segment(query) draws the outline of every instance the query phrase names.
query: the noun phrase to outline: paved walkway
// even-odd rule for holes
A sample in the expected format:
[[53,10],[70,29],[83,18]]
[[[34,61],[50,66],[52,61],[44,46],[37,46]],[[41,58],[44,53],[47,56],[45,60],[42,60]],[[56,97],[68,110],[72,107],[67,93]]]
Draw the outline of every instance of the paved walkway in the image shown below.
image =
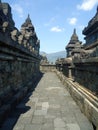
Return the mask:
[[[12,113],[3,126],[2,130],[93,130],[92,126],[85,116],[83,115],[78,107],[71,97],[67,90],[66,89],[62,84],[58,78],[55,73],[49,72],[47,73],[45,73],[40,81],[37,86],[34,92],[28,94],[27,98],[17,106],[16,111]],[[13,124],[15,126],[12,128]]]

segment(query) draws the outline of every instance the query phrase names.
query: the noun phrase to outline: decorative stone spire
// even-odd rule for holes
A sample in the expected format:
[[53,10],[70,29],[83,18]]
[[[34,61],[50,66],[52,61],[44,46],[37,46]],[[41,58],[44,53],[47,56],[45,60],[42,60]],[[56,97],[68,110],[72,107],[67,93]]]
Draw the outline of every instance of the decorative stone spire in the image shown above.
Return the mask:
[[76,33],[76,29],[75,28],[71,37],[71,41],[70,39],[71,42],[78,41],[78,37]]
[[73,49],[77,48],[78,45],[81,49],[81,43],[78,39],[78,37],[76,33],[76,28],[75,30],[74,28],[73,33],[69,42],[67,46],[66,47],[67,53],[67,57],[73,56],[72,55],[72,53]]
[[29,13],[28,16],[26,20],[26,23],[32,23],[30,17]]
[[76,34],[76,29],[74,27],[74,34]]
[[28,13],[28,17],[30,20],[30,15]]
[[33,27],[32,22],[30,18],[30,17],[29,13],[28,16],[24,23],[23,23],[21,27],[23,28],[27,27],[25,28],[30,27],[34,30],[34,25]]
[[[36,33],[35,32],[34,25],[33,27],[32,22],[30,18],[29,13],[28,16],[24,23],[22,24],[21,29],[21,33],[24,37],[26,41],[27,39],[27,43],[31,46],[32,46],[32,47],[36,45],[37,39],[38,39]],[[35,49],[35,48],[34,47],[34,49]]]

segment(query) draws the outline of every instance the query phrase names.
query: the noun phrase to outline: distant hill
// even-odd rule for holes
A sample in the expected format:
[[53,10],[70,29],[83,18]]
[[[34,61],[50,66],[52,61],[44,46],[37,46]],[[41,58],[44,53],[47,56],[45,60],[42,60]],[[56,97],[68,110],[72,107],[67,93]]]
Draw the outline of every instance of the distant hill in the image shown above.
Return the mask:
[[66,51],[58,51],[60,52],[50,53],[49,54],[45,52],[40,52],[40,54],[46,56],[49,62],[51,63],[51,62],[55,63],[55,61],[59,58],[65,58],[66,56]]

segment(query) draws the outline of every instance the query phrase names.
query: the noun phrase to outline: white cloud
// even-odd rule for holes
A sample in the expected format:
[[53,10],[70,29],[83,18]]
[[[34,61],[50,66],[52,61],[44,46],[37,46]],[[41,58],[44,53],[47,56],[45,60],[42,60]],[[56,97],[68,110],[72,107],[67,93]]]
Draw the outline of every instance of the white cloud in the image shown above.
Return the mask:
[[92,10],[95,5],[98,4],[98,0],[83,0],[83,3],[81,5],[77,5],[77,8],[85,11]]
[[69,18],[68,20],[69,24],[74,25],[76,25],[77,19],[78,18],[72,17],[74,18]]
[[23,17],[23,9],[19,4],[16,4],[12,5],[13,12],[14,11],[16,11],[19,15],[19,17]]
[[60,32],[64,31],[64,28],[60,28],[59,26],[54,26],[56,27],[52,27],[50,30],[50,31],[55,32]]

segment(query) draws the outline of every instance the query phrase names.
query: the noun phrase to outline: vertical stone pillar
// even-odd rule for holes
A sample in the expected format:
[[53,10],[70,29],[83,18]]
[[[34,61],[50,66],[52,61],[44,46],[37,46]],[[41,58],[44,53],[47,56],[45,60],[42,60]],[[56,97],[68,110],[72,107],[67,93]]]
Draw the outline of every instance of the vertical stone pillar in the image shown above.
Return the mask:
[[72,68],[71,67],[67,68],[69,69],[69,78],[72,78]]

